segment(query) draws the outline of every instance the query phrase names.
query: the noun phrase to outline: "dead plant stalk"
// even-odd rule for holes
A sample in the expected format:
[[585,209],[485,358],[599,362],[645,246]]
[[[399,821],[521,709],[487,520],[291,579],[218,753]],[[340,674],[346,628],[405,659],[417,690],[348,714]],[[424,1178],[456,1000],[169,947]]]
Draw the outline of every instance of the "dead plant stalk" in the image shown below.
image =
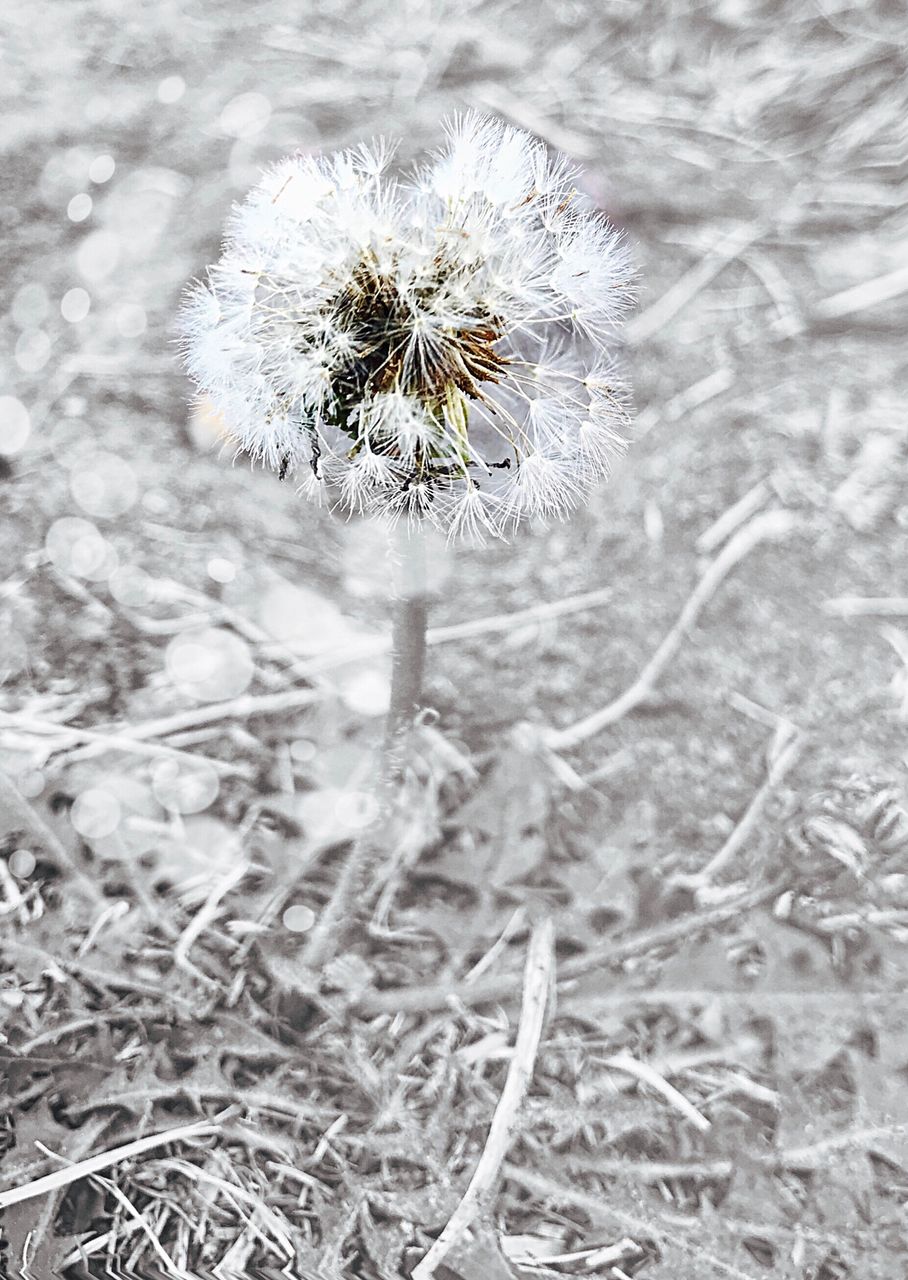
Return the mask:
[[413,1280],[431,1280],[442,1261],[461,1238],[490,1199],[498,1183],[504,1161],[516,1130],[520,1109],[530,1084],[541,1037],[549,994],[554,984],[554,932],[551,919],[545,918],[536,925],[531,935],[525,968],[522,1005],[516,1043],[503,1090],[494,1114],[485,1146],[462,1199],[435,1242],[413,1271]]
[[759,515],[738,531],[709,566],[685,604],[676,622],[634,683],[619,697],[596,712],[563,730],[549,729],[545,736],[546,745],[554,751],[566,751],[580,745],[633,710],[647,697],[672,660],[702,611],[729,573],[762,541],[785,537],[795,525],[795,516],[786,510],[773,510]]

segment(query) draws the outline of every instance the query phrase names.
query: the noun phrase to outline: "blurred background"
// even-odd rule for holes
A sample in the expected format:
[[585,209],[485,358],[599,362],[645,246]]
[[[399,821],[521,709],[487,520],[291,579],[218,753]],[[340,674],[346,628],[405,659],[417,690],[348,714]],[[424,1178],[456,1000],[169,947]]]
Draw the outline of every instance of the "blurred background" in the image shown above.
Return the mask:
[[[759,727],[726,710],[732,688],[820,733],[819,756],[867,753],[895,766],[904,746],[881,710],[903,663],[874,621],[830,618],[826,599],[905,595],[906,540],[904,374],[906,219],[903,197],[906,104],[904,15],[899,4],[722,0],[712,3],[504,3],[166,4],[128,9],[113,1],[6,6],[3,73],[4,379],[0,436],[4,522],[0,535],[2,695],[11,706],[59,681],[108,689],[107,714],[140,715],[143,699],[163,709],[183,697],[163,671],[167,636],[153,652],[122,624],[122,609],[144,608],[157,578],[241,609],[253,625],[305,652],[385,619],[385,562],[367,525],[338,521],[219,448],[217,426],[196,410],[174,346],[174,314],[183,285],[217,256],[224,217],[268,163],[295,149],[335,148],[380,133],[400,138],[403,165],[437,142],[446,113],[477,106],[528,129],[584,167],[586,189],[633,242],[643,290],[625,356],[639,411],[635,442],[610,485],[569,525],[523,533],[511,546],[434,557],[440,590],[434,621],[445,624],[609,586],[609,603],[561,625],[437,651],[429,696],[452,732],[477,738],[528,714],[565,725],[624,688],[673,620],[697,577],[699,539],[732,504],[783,505],[804,514],[802,532],[754,556],[722,594],[705,629],[671,668],[657,719],[632,725],[634,767],[617,800],[635,802],[638,772],[661,784],[659,827],[668,844],[693,839],[712,808],[734,799],[761,748]],[[383,692],[356,673],[374,713]],[[620,724],[606,747],[626,746]],[[325,609],[301,620],[316,595]],[[147,697],[148,672],[162,678]]]
[[[696,872],[723,843],[765,779],[774,726],[793,725],[805,745],[768,808],[759,848],[777,847],[784,828],[828,807],[861,838],[876,797],[903,797],[908,748],[908,419],[906,415],[908,30],[896,0],[541,0],[533,5],[486,0],[122,4],[119,0],[6,0],[3,12],[0,372],[0,762],[23,794],[86,843],[90,875],[119,864],[107,894],[133,893],[136,861],[147,870],[144,908],[166,939],[171,886],[183,911],[198,909],[225,868],[238,866],[253,801],[327,848],[360,827],[364,750],[387,704],[387,664],[380,652],[319,674],[319,655],[388,634],[387,558],[383,540],[364,520],[341,521],[229,451],[179,368],[174,321],[181,289],[217,257],[224,218],[269,163],[294,150],[332,149],[380,134],[399,138],[402,165],[438,143],[443,116],[473,106],[527,129],[583,167],[585,190],[631,239],[642,285],[623,356],[638,406],[633,442],[609,484],[568,524],[522,530],[508,546],[431,553],[436,628],[603,591],[592,606],[432,647],[427,692],[441,738],[464,760],[494,756],[519,720],[563,729],[623,692],[668,632],[710,561],[749,518],[779,507],[794,517],[786,535],[755,547],[729,575],[636,713],[582,742],[569,758],[576,777],[595,781],[597,805],[563,808],[583,846],[631,858],[619,881],[558,872],[560,933],[578,951],[616,921],[651,921],[663,874]],[[438,848],[437,813],[430,820],[436,868],[406,908],[448,937],[474,912],[476,880],[489,875],[489,841]],[[313,924],[324,884],[309,898],[284,895],[274,956]],[[533,832],[493,881],[532,880],[546,854]],[[71,904],[42,918],[44,946],[89,917]],[[403,951],[385,973],[432,977],[438,954]],[[891,910],[903,910],[907,869],[888,866]],[[34,857],[10,865],[20,895],[33,883]],[[483,916],[486,943],[514,909]],[[120,731],[131,739],[121,752],[91,737]],[[258,720],[227,707],[250,694]],[[546,802],[533,790],[526,810],[541,820]],[[45,1006],[27,1002],[37,1035]]]

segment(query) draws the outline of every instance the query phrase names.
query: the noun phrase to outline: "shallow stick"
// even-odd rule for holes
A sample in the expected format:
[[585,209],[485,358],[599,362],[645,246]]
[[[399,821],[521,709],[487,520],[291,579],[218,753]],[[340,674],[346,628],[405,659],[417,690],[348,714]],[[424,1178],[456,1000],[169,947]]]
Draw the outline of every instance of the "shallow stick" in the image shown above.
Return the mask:
[[872,1146],[876,1140],[895,1137],[903,1138],[908,1132],[908,1114],[900,1118],[894,1117],[884,1124],[848,1129],[813,1143],[799,1147],[786,1149],[776,1161],[778,1167],[811,1170],[824,1169],[830,1154],[850,1147],[865,1148]]
[[[866,1149],[881,1139],[901,1136],[908,1131],[908,1116],[880,1125],[847,1129],[811,1144],[766,1154],[755,1152],[747,1152],[747,1165],[775,1173],[791,1170],[817,1170],[826,1167],[830,1155],[852,1147]],[[726,1158],[700,1160],[654,1161],[612,1158],[585,1161],[583,1172],[648,1183],[677,1178],[720,1179],[731,1176],[737,1166],[734,1160]]]
[[674,422],[730,388],[735,380],[733,372],[726,366],[722,366],[689,386],[673,396],[661,410],[651,403],[641,410],[636,421],[634,433],[635,440],[640,440],[662,421]]
[[898,617],[908,616],[908,597],[840,597],[826,600],[823,604],[824,611],[830,615],[845,618],[865,616]]
[[116,1164],[167,1144],[217,1132],[218,1125],[205,1121],[191,1124],[148,1136],[81,1161],[24,1185],[0,1192],[0,1209],[4,1209],[28,1199],[53,1192]]
[[627,1052],[622,1051],[605,1059],[605,1066],[624,1072],[657,1092],[695,1127],[701,1132],[708,1132],[711,1128],[711,1122],[693,1105],[681,1091],[667,1081],[652,1064],[635,1058]]
[[[584,593],[545,602],[512,612],[490,615],[459,623],[427,628],[425,644],[429,647],[494,633],[509,632],[532,622],[549,620],[599,607],[614,597],[613,587],[602,587]],[[288,669],[297,679],[308,679],[355,662],[382,655],[393,649],[393,637],[389,635],[368,635],[361,639],[309,658],[298,659],[287,646],[268,641],[262,644],[262,652],[269,657],[294,658]]]
[[719,872],[724,870],[746,844],[760,820],[767,802],[796,762],[804,746],[804,737],[790,726],[783,726],[777,732],[782,734],[777,753],[769,766],[767,778],[757,790],[743,815],[719,850],[699,872],[674,877],[674,882],[694,891],[708,886]]
[[[486,616],[458,623],[428,628],[426,634],[427,647],[495,633],[510,632],[526,624],[554,619],[601,606],[614,597],[613,587],[604,587],[576,595],[534,605],[518,611]],[[392,648],[392,636],[382,635],[368,637],[344,647],[294,664],[292,673],[301,678],[308,678],[337,668],[352,662],[384,654]]]
[[908,291],[908,266],[904,266],[884,275],[868,280],[821,300],[814,308],[814,316],[823,320],[838,319],[898,297]]
[[744,250],[761,238],[764,233],[764,227],[747,224],[734,230],[715,248],[691,266],[658,300],[627,323],[624,330],[625,342],[631,346],[635,346],[650,338],[672,319],[705,288]]
[[190,968],[193,972],[199,973],[189,962],[189,953],[195,942],[216,917],[223,898],[236,887],[249,871],[249,862],[240,862],[215,884],[205,902],[180,936],[174,951],[174,961],[179,968]]
[[82,742],[89,744],[90,750],[85,752],[76,746],[68,751],[67,762],[96,755],[106,751],[119,751],[157,758],[186,759],[189,763],[199,765],[206,764],[222,775],[252,776],[248,766],[224,761],[212,757],[186,752],[172,746],[133,739],[127,734],[106,734],[82,727],[73,727],[60,722],[32,717],[25,713],[0,713],[0,726],[9,725],[25,734],[63,738],[64,742],[46,743],[48,755],[69,745]]
[[719,1158],[704,1160],[638,1160],[618,1157],[576,1162],[571,1168],[595,1176],[612,1177],[648,1184],[667,1180],[684,1178],[718,1180],[730,1177],[735,1169],[734,1162],[728,1158]]
[[[166,736],[231,718],[241,720],[260,715],[278,714],[311,705],[321,700],[319,693],[311,688],[301,689],[291,689],[263,695],[242,695],[234,699],[152,720],[145,721],[129,727],[128,736],[133,740],[143,740]],[[116,731],[117,725],[109,726]]]
[[430,628],[427,632],[427,642],[428,646],[499,632],[512,632],[521,626],[538,621],[546,621],[601,606],[609,602],[614,596],[614,587],[604,587],[587,592],[531,606],[518,611],[484,617],[442,627]]
[[579,745],[620,719],[643,701],[669,664],[705,606],[728,575],[747,554],[763,541],[783,537],[796,525],[796,517],[786,510],[775,510],[759,515],[738,531],[710,565],[686,603],[677,621],[637,679],[624,694],[603,708],[564,730],[547,730],[544,735],[545,744],[553,750],[564,751]]
[[766,503],[771,495],[771,489],[766,480],[761,480],[717,518],[713,524],[698,537],[696,547],[699,553],[705,555],[714,553],[721,544],[742,525],[756,514]]
[[437,1239],[413,1271],[411,1280],[430,1280],[439,1265],[487,1204],[498,1184],[503,1163],[516,1131],[519,1113],[531,1081],[542,1032],[548,999],[554,980],[554,931],[551,919],[545,918],[536,925],[531,935],[525,968],[522,1005],[515,1047],[504,1086],[494,1113],[486,1143],[463,1197]]

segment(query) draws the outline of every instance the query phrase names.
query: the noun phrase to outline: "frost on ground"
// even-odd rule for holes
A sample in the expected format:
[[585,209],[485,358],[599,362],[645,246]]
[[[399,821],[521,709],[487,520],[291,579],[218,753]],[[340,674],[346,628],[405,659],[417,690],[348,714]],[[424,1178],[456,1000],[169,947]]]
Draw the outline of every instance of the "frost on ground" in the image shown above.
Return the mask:
[[[2,1272],[39,1276],[166,1275],[499,1278],[569,1276],[823,1280],[905,1276],[908,857],[906,690],[908,686],[908,441],[903,394],[907,224],[899,185],[906,103],[903,16],[883,1],[803,8],[767,2],[481,5],[139,6],[77,0],[65,6],[8,5],[4,94],[4,384],[0,392],[0,986]],[[583,168],[583,195],[627,233],[643,287],[622,354],[636,388],[635,438],[608,485],[570,519],[473,550],[431,545],[428,704],[383,853],[341,917],[331,912],[350,847],[375,818],[369,778],[388,698],[388,552],[365,518],[338,519],[219,449],[219,424],[180,374],[175,317],[183,284],[217,258],[224,216],[282,155],[341,150],[382,132],[400,138],[403,165],[435,146],[441,118],[472,109],[495,114]]]

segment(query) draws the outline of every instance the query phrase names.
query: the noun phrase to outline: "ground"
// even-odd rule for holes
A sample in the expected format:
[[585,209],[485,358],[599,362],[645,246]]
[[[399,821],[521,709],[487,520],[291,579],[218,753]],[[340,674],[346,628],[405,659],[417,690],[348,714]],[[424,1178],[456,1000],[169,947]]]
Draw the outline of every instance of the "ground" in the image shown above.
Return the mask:
[[[470,1225],[436,1269],[444,1280],[567,1275],[816,1279],[904,1276],[906,1267],[908,1002],[903,995],[908,898],[908,599],[908,432],[902,395],[908,226],[900,197],[906,104],[904,14],[884,0],[806,6],[757,0],[560,3],[160,4],[127,10],[109,0],[13,4],[4,13],[4,384],[0,406],[0,951],[0,1050],[8,1099],[2,1150],[3,1266],[11,1276],[181,1275],[398,1277],[410,1274],[497,1149],[492,1117],[525,1067],[532,1077]],[[623,356],[638,406],[631,448],[587,511],[484,550],[428,546],[434,591],[426,707],[400,810],[351,897],[336,889],[369,814],[368,775],[387,695],[388,551],[382,534],[363,520],[346,523],[224,451],[178,366],[173,321],[181,288],[216,255],[224,216],[268,162],[296,148],[331,148],[382,132],[400,137],[403,164],[437,141],[443,115],[472,105],[504,115],[584,165],[584,187],[632,239],[642,288]],[[624,693],[646,671],[640,694],[593,733],[563,733]],[[446,638],[444,628],[485,618],[472,637]]]

